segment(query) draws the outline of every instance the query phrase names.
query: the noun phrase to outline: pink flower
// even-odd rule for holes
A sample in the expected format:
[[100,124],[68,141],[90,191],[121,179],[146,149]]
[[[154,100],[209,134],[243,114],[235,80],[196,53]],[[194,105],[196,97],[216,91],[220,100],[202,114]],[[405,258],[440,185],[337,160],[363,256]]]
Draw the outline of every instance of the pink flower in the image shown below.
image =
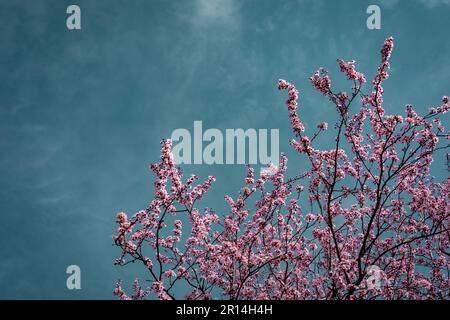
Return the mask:
[[316,220],[316,216],[310,213],[305,216],[305,221],[309,223],[312,222],[314,222]]
[[126,222],[128,218],[127,219],[127,215],[123,212],[119,212],[116,217],[116,220],[117,222],[122,224],[122,223]]
[[448,96],[443,96],[442,101],[444,104],[448,104],[450,100]]
[[254,169],[249,166],[247,168],[247,176],[245,180],[245,184],[249,185],[254,183]]
[[340,67],[341,72],[342,72],[346,75],[348,80],[355,80],[361,84],[366,82],[365,76],[361,73],[356,71],[355,68],[355,61],[352,61],[346,62],[340,59],[338,59],[338,63]]
[[310,77],[311,82],[315,88],[319,91],[325,96],[330,92],[331,85],[331,81],[327,74],[327,72],[322,68],[321,68],[315,72],[313,76]]
[[175,277],[176,277],[176,273],[172,270],[168,270],[164,272],[164,276],[168,278]]
[[117,296],[122,300],[129,300],[130,298],[126,295],[121,286],[121,279],[117,280],[113,294]]
[[317,129],[318,128],[322,130],[327,130],[328,126],[328,123],[326,122],[321,122],[317,125]]
[[298,92],[295,86],[284,80],[279,80],[279,84],[278,86],[279,90],[288,90],[289,99],[286,102],[289,111],[289,115],[291,122],[292,127],[295,134],[299,134],[304,131],[304,125],[300,120],[297,114],[297,110]]
[[383,62],[387,61],[390,58],[394,44],[393,38],[391,37],[390,37],[385,40],[383,47],[381,51],[382,56],[382,60]]

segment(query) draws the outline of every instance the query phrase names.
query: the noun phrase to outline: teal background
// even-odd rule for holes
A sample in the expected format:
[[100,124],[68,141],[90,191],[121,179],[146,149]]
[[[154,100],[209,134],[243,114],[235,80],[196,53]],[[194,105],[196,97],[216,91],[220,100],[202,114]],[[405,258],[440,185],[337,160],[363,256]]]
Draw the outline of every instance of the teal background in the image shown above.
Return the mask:
[[[135,276],[141,276],[139,268],[113,266],[113,260],[119,252],[112,244],[111,234],[115,231],[115,216],[118,211],[134,212],[147,206],[152,196],[152,175],[147,165],[159,159],[159,139],[168,137],[175,128],[188,128],[192,133],[194,120],[203,120],[203,128],[280,128],[280,150],[288,153],[290,174],[304,169],[302,160],[290,150],[291,129],[284,104],[286,93],[277,91],[277,79],[283,78],[295,83],[300,91],[300,116],[311,131],[319,121],[328,121],[331,127],[336,115],[333,106],[310,86],[308,77],[321,65],[330,71],[334,87],[349,91],[349,85],[338,71],[336,58],[357,59],[357,67],[370,80],[375,73],[383,40],[391,35],[396,39],[392,62],[391,78],[385,83],[385,106],[388,112],[403,112],[405,104],[411,103],[420,114],[440,102],[442,95],[450,95],[450,41],[449,28],[450,4],[448,0],[346,1],[300,0],[295,1],[255,0],[124,1],[112,0],[0,0],[0,299],[111,299],[115,279],[124,277],[124,287],[129,288]],[[245,174],[244,165],[189,165],[182,168],[187,173],[197,173],[203,178],[212,173],[218,180],[202,205],[224,210],[223,194],[235,195]],[[82,14],[82,31],[69,31],[66,27],[66,7],[71,4],[80,5]],[[82,290],[66,289],[66,267],[72,264],[80,265],[82,275]],[[368,30],[366,9],[369,4],[379,4],[382,15],[382,30]],[[440,178],[448,176],[442,152],[433,165],[433,173]],[[329,136],[318,141],[323,148],[331,145]],[[448,115],[443,122],[449,126]]]

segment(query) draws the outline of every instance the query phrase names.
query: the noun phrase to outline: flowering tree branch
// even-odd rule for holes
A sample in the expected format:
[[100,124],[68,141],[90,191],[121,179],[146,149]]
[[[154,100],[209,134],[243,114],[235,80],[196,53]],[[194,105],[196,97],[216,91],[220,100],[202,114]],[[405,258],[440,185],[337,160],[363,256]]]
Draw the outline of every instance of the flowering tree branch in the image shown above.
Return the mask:
[[[211,208],[197,209],[196,204],[209,190],[215,179],[209,176],[205,182],[195,185],[199,177],[192,175],[184,183],[182,173],[173,160],[170,140],[162,140],[161,161],[150,166],[156,177],[154,198],[148,207],[129,218],[124,212],[117,215],[118,229],[114,235],[114,244],[121,248],[121,254],[115,263],[119,265],[140,262],[148,270],[151,285],[143,290],[137,279],[133,285],[134,294],[128,297],[118,280],[114,293],[122,299],[146,299],[150,294],[162,299],[176,299],[182,291],[180,298],[195,299],[225,298],[234,299],[448,299],[450,294],[450,211],[448,198],[450,194],[450,178],[438,181],[429,174],[434,154],[448,148],[449,133],[438,118],[450,109],[449,98],[445,96],[439,106],[430,109],[426,115],[419,116],[409,104],[405,116],[385,114],[382,83],[389,77],[389,61],[394,43],[392,38],[387,38],[381,51],[381,61],[369,93],[363,93],[366,76],[356,70],[355,62],[338,60],[340,70],[352,84],[351,93],[332,91],[332,82],[327,72],[321,67],[310,79],[313,86],[335,106],[338,116],[335,126],[334,146],[326,151],[314,147],[315,140],[328,129],[328,124],[321,121],[311,139],[305,132],[305,127],[298,115],[298,91],[293,84],[280,79],[278,87],[288,93],[287,108],[294,135],[290,143],[297,152],[308,159],[310,167],[305,171],[286,179],[287,159],[282,153],[279,168],[273,167],[256,178],[252,167],[248,167],[244,185],[235,197],[225,196],[230,212],[220,216]],[[374,265],[381,284],[374,287],[370,282]],[[190,224],[189,233],[183,236],[183,220]],[[361,106],[357,110],[355,104],[359,99]]]

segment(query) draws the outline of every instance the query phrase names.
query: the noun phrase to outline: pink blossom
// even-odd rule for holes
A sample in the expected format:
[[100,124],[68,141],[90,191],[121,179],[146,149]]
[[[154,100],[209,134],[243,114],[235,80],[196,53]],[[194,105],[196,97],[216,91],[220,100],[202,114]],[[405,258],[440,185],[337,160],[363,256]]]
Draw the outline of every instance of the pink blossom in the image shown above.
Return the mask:
[[355,61],[352,61],[346,62],[340,59],[338,59],[338,63],[340,67],[341,72],[342,72],[346,75],[348,80],[355,80],[359,82],[361,84],[366,82],[365,76],[361,73],[356,71],[355,68]]
[[327,130],[328,128],[328,123],[326,122],[321,122],[317,125],[317,129],[318,128],[322,130]]
[[118,223],[122,223],[126,222],[128,218],[127,219],[127,215],[123,212],[119,212],[117,215],[116,220]]
[[319,91],[325,96],[330,92],[331,85],[331,81],[327,74],[328,73],[322,68],[318,70],[310,77],[311,82],[315,88]]
[[171,269],[169,270],[168,270],[164,272],[164,276],[168,278],[175,277],[176,277],[176,273]]
[[288,90],[289,99],[286,102],[289,111],[289,115],[291,122],[292,127],[295,134],[299,134],[305,130],[303,124],[300,120],[297,114],[297,108],[298,92],[295,86],[284,80],[279,80],[279,84],[278,86],[279,90]]
[[245,184],[253,184],[254,182],[254,169],[249,166],[248,165],[247,172],[247,176],[245,182]]

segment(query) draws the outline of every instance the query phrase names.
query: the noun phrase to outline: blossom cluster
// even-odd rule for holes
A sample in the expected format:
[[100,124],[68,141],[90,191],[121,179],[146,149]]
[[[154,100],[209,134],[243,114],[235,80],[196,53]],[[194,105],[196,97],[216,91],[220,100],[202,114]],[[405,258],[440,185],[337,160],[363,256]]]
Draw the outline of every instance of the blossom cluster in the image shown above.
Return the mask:
[[329,94],[331,86],[331,81],[326,71],[325,72],[322,68],[318,70],[310,77],[311,82],[315,88],[319,91],[325,96]]
[[[210,177],[195,186],[198,176],[190,176],[184,183],[181,170],[173,163],[170,140],[161,141],[161,160],[150,167],[155,175],[153,198],[149,206],[130,217],[121,211],[116,217],[118,228],[113,238],[121,253],[115,263],[122,266],[139,261],[148,271],[151,283],[145,290],[135,279],[132,296],[127,296],[119,279],[113,293],[121,299],[144,299],[151,297],[164,299],[315,299],[450,299],[450,177],[437,179],[429,174],[433,157],[449,147],[450,135],[439,118],[449,110],[449,98],[445,95],[438,106],[430,108],[427,114],[420,115],[408,104],[404,115],[388,115],[383,107],[383,83],[388,77],[394,40],[388,37],[383,44],[380,64],[368,93],[362,92],[366,77],[355,69],[355,62],[338,60],[341,71],[352,84],[351,94],[332,92],[330,76],[321,68],[311,78],[312,85],[332,102],[338,112],[334,130],[328,130],[328,123],[318,123],[315,135],[309,135],[297,112],[299,93],[294,84],[279,79],[278,89],[287,90],[288,98],[286,102],[294,135],[290,145],[301,155],[307,158],[309,165],[304,171],[289,177],[287,173],[287,157],[282,153],[279,168],[271,165],[258,176],[249,165],[241,189],[233,196],[225,195],[228,210],[220,214],[211,208],[197,208],[198,203],[210,189],[215,179]],[[333,147],[328,150],[316,147],[315,139],[322,134],[333,134]],[[375,286],[369,281],[374,275],[374,269],[380,285]],[[184,296],[177,297],[175,288],[185,288]],[[360,101],[359,109],[353,105]]]

